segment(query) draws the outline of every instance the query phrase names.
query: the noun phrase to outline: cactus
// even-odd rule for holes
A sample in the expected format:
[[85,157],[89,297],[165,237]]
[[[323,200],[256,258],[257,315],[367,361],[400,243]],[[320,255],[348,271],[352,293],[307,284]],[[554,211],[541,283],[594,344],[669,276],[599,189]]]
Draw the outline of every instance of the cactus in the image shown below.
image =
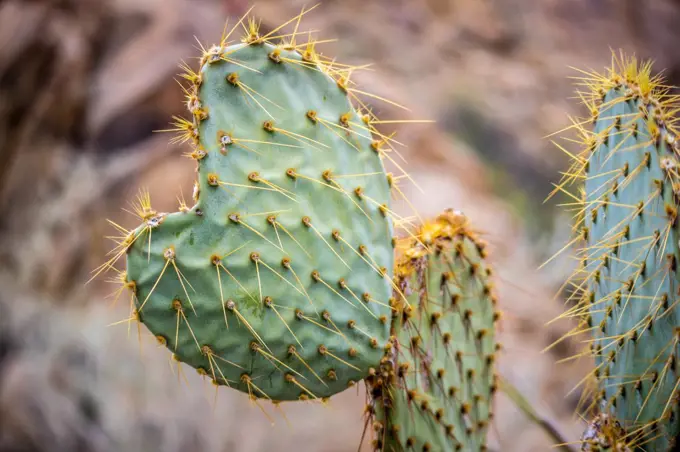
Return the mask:
[[485,450],[486,435],[491,415],[491,401],[496,388],[494,364],[496,350],[494,325],[499,316],[490,280],[491,269],[483,262],[486,254],[484,245],[470,229],[466,218],[457,212],[447,211],[434,221],[425,223],[398,261],[395,279],[407,298],[403,300],[395,295],[397,307],[391,326],[393,337],[379,372],[367,379],[372,399],[367,409],[373,418],[376,449],[388,451],[476,451]]
[[[678,210],[680,191],[678,160],[680,145],[671,115],[678,109],[674,97],[670,96],[660,77],[652,77],[650,63],[638,64],[637,59],[620,56],[613,59],[612,68],[604,75],[587,73],[581,80],[585,90],[579,93],[590,113],[591,117],[572,121],[584,146],[581,153],[573,156],[573,163],[557,190],[565,190],[567,185],[577,182],[582,193],[572,196],[580,207],[574,242],[584,243],[576,254],[581,263],[570,282],[575,289],[571,296],[578,303],[566,314],[580,319],[580,329],[594,337],[588,341],[596,363],[593,375],[598,382],[591,406],[605,405],[630,433],[628,438],[630,446],[654,451],[671,449],[680,431],[678,423],[678,343],[680,339],[677,262],[679,257]],[[592,131],[584,127],[592,122]]]
[[[192,120],[176,119],[177,140],[190,142],[197,169],[193,208],[182,202],[178,213],[165,214],[152,210],[147,193],[137,200],[135,210],[144,223],[124,237],[114,256],[127,255],[126,285],[135,292],[133,317],[147,327],[173,354],[175,360],[191,365],[219,385],[226,385],[261,399],[276,401],[325,398],[348,388],[378,366],[388,342],[394,251],[390,190],[395,180],[383,169],[391,139],[376,132],[374,115],[365,110],[349,77],[353,68],[330,61],[315,50],[315,42],[296,44],[296,33],[284,35],[278,27],[264,36],[251,18],[241,42],[229,43],[230,32],[202,54],[200,71],[185,70],[187,104]],[[288,41],[278,42],[275,35],[288,36]]]

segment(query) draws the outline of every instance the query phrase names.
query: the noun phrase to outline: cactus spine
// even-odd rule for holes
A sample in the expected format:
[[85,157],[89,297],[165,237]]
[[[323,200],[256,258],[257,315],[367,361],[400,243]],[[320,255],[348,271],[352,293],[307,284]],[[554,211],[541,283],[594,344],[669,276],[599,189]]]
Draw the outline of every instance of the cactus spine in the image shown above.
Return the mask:
[[484,244],[476,238],[463,214],[447,211],[436,219],[421,226],[417,240],[411,241],[398,262],[395,278],[400,288],[408,297],[404,300],[395,295],[397,306],[392,322],[393,341],[386,354],[379,373],[366,379],[373,398],[368,410],[374,417],[374,429],[377,433],[376,449],[388,451],[476,451],[485,450],[487,429],[491,418],[491,401],[496,388],[494,365],[496,349],[494,325],[498,318],[490,279],[491,269],[484,263],[485,253]]
[[[651,76],[651,64],[640,64],[633,58],[615,57],[611,69],[605,74],[587,74],[583,79],[584,91],[579,93],[590,112],[590,118],[573,122],[583,144],[582,152],[574,156],[572,166],[558,188],[563,191],[566,185],[577,182],[581,193],[575,196],[580,207],[575,240],[584,243],[577,255],[582,264],[574,275],[572,299],[579,301],[567,314],[579,318],[582,330],[593,336],[590,348],[597,364],[592,376],[598,381],[591,406],[611,411],[628,432],[629,447],[650,451],[664,451],[672,448],[680,431],[678,423],[678,354],[680,338],[678,296],[678,268],[679,248],[678,210],[680,187],[678,168],[679,140],[671,116],[677,108],[676,99],[668,94],[660,78]],[[583,126],[590,123],[592,130]]]

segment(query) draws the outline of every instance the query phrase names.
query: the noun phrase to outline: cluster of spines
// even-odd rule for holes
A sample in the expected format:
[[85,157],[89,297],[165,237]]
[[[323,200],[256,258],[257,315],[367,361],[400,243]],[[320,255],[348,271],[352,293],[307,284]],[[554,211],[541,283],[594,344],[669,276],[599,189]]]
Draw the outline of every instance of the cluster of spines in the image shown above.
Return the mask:
[[602,412],[593,417],[589,423],[581,438],[581,451],[586,452],[631,452],[631,441],[628,434],[618,420],[610,414],[606,412]]
[[[470,228],[466,218],[460,213],[448,210],[434,221],[424,223],[415,234],[401,242],[400,259],[397,264],[395,279],[401,291],[407,294],[416,294],[416,303],[405,303],[395,296],[391,339],[379,369],[366,379],[369,399],[366,409],[366,429],[371,425],[374,435],[373,446],[376,451],[440,451],[437,439],[429,436],[438,431],[447,440],[446,450],[486,450],[486,435],[492,416],[492,399],[498,388],[494,365],[500,345],[495,343],[487,355],[481,342],[488,336],[493,337],[495,332],[483,327],[476,329],[470,320],[475,315],[489,315],[492,326],[500,319],[500,312],[496,310],[497,300],[490,278],[492,274],[491,268],[472,261],[485,259],[487,255],[486,246]],[[401,425],[394,412],[395,405],[406,402],[410,418],[418,416],[435,427],[432,431],[420,431],[411,425]],[[441,273],[440,294],[431,294],[427,282],[430,270],[428,259],[441,259],[450,271]],[[480,369],[464,368],[462,351],[455,348],[462,342],[471,339],[475,344],[475,353]],[[461,278],[476,280],[479,293],[451,294],[446,287]],[[465,326],[464,337],[454,337],[443,323],[448,312],[461,317]],[[460,381],[467,384],[466,388],[444,387],[447,372],[455,371],[460,373]],[[482,313],[469,309],[461,311],[462,298],[474,299]],[[433,354],[445,354],[436,369],[432,367]],[[474,259],[467,255],[466,245],[472,244]],[[416,375],[416,385],[411,385],[408,378]],[[461,400],[464,393],[469,400]],[[466,427],[457,430],[456,425]]]
[[[567,204],[574,212],[574,237],[561,251],[575,244],[582,244],[576,255],[579,265],[565,285],[570,292],[567,302],[573,305],[562,317],[576,318],[578,325],[564,337],[590,334],[587,350],[577,356],[595,356],[597,366],[580,383],[587,383],[579,408],[588,413],[598,412],[601,404],[606,410],[614,409],[627,398],[641,401],[640,417],[654,393],[660,391],[662,380],[675,377],[671,394],[658,417],[640,425],[636,419],[619,419],[636,425],[628,427],[627,447],[642,447],[665,435],[659,427],[662,422],[673,423],[678,407],[678,387],[677,350],[680,330],[660,332],[661,320],[669,318],[677,303],[675,290],[662,290],[663,284],[675,285],[678,253],[667,249],[677,249],[677,219],[680,196],[680,175],[677,169],[680,152],[680,136],[674,116],[680,109],[678,99],[660,76],[651,76],[651,63],[639,64],[635,58],[613,55],[611,68],[604,74],[580,71],[578,96],[588,110],[589,117],[573,120],[569,129],[576,130],[576,138],[566,139],[581,146],[580,153],[572,153],[558,145],[573,161],[552,194],[563,193],[573,201]],[[658,355],[651,357],[641,374],[611,375],[611,366],[633,359],[622,352],[627,348],[651,339],[655,336],[670,336],[668,343],[656,345]],[[600,160],[602,167],[616,157],[640,154],[639,163],[632,165],[628,163],[604,173],[595,171],[592,157],[605,148],[609,153]],[[661,177],[652,180],[633,196],[643,195],[641,199],[627,202],[633,183],[652,170],[657,171],[652,165],[659,166]],[[642,319],[625,331],[612,332],[640,305],[650,307]],[[615,217],[613,210],[627,210],[625,216],[603,234],[593,234],[594,228],[602,228],[608,217]],[[659,223],[664,225],[647,231],[633,222]],[[623,250],[640,248],[630,260],[621,257]],[[625,115],[618,112],[622,104],[638,106]],[[613,266],[629,275],[610,274]],[[576,194],[567,189],[570,185],[578,185]],[[651,295],[636,294],[642,289],[651,291]],[[671,446],[675,439],[665,438]],[[634,146],[629,145],[630,140],[637,140]],[[652,367],[662,364],[661,371]]]
[[[251,70],[228,55],[229,38],[240,25],[246,30],[241,42],[250,45],[271,44],[277,46],[268,56],[273,62],[283,64],[297,64],[320,71],[335,80],[339,88],[358,106],[360,122],[356,122],[350,115],[341,116],[336,124],[318,117],[314,110],[307,111],[307,119],[330,130],[347,142],[346,133],[372,137],[371,149],[403,173],[400,177],[387,173],[388,183],[394,196],[408,201],[399,186],[402,179],[410,179],[397,160],[389,154],[397,153],[395,146],[402,145],[391,136],[380,133],[376,126],[382,123],[415,122],[421,121],[380,121],[359,97],[371,97],[401,108],[405,108],[393,102],[357,89],[351,79],[352,72],[363,68],[339,64],[317,52],[316,45],[322,42],[313,40],[302,44],[295,42],[300,35],[298,28],[301,17],[308,12],[303,10],[301,14],[263,36],[260,32],[258,23],[244,16],[230,32],[225,32],[219,44],[203,50],[200,66],[219,61],[227,61]],[[113,280],[123,285],[114,295],[117,300],[125,288],[132,290],[128,323],[141,322],[143,308],[150,295],[141,300],[136,298],[137,286],[125,273],[114,269],[115,262],[126,254],[133,244],[141,240],[147,241],[150,255],[153,230],[163,222],[167,214],[155,211],[151,206],[149,194],[145,190],[133,205],[133,213],[143,221],[143,226],[131,231],[114,224],[121,235],[113,238],[117,244],[110,260],[95,270],[95,276],[111,268],[119,273]],[[201,71],[195,72],[187,65],[182,65],[184,72],[181,76],[190,84],[185,89],[187,107],[191,114],[191,119],[175,118],[173,131],[178,133],[174,143],[190,143],[193,149],[185,155],[200,163],[209,152],[200,145],[200,123],[209,118],[210,111],[201,104],[197,94],[202,82]],[[186,324],[198,348],[210,364],[209,369],[198,367],[198,373],[212,377],[213,383],[230,385],[230,381],[223,376],[217,359],[235,365],[212,353],[209,345],[198,343],[186,315],[193,307],[190,296],[193,287],[183,274],[176,261],[176,251],[171,247],[164,251],[166,265],[158,279],[168,270],[175,273],[182,286],[186,300],[174,299],[172,308],[177,314],[177,328]],[[399,216],[388,207],[367,196],[359,186],[349,192],[338,181],[344,177],[371,176],[376,174],[334,174],[325,171],[318,180],[298,173],[294,168],[289,168],[285,174],[292,179],[300,178],[343,193],[361,210],[359,203],[363,201],[373,205],[400,227],[410,227],[412,219]],[[334,230],[330,238],[319,237],[332,249],[329,242],[333,241],[350,249],[379,274],[392,282],[387,270],[379,265],[365,246],[355,247],[346,242],[340,231]],[[336,293],[345,292],[350,293],[340,297],[359,301],[360,305],[371,302],[387,305],[390,300],[376,300],[368,293],[356,294],[339,280],[337,287],[317,273],[311,277]],[[265,113],[273,103],[247,85],[235,73],[226,80],[236,87]],[[219,137],[221,153],[226,155],[232,145],[253,153],[257,141],[236,137],[227,131]],[[273,120],[266,120],[261,127],[268,132],[281,134],[305,144],[323,147],[321,143],[279,128]],[[285,196],[289,195],[285,190],[253,173],[249,175],[249,181],[261,185],[263,189],[277,192]],[[326,324],[309,318],[301,310],[296,316],[343,335],[328,314],[320,317]],[[269,354],[265,345],[254,332],[253,352],[264,354],[280,370],[282,362]],[[226,324],[228,311],[247,327],[248,321],[228,300],[223,307]],[[253,398],[269,398],[244,372],[244,377]],[[287,234],[286,228],[276,220],[276,212],[266,212],[268,222],[278,234]],[[289,372],[285,376],[301,388],[301,400],[317,398]],[[341,364],[351,366],[352,350],[347,358],[338,357],[325,347],[319,347],[319,353],[334,357]],[[179,212],[203,214],[200,208],[188,206],[183,197],[179,201]],[[245,216],[235,213],[229,217],[231,221],[242,225],[257,234],[256,230],[248,225]],[[225,269],[224,277],[233,277],[221,263],[226,256],[212,256],[219,279],[221,267]],[[375,348],[377,340],[356,325],[347,324],[347,330],[357,331],[368,338]],[[208,186],[230,188],[215,175],[208,175]],[[284,57],[280,50],[295,51],[301,55],[301,61]],[[295,21],[295,29],[292,34],[279,34],[281,28]],[[276,305],[269,298],[259,294],[265,307],[276,310]],[[195,203],[199,201],[201,188],[197,181],[192,198]],[[171,338],[160,335],[155,337],[162,346],[172,342]],[[277,272],[255,255],[253,262]],[[300,219],[311,230],[315,230],[311,220],[307,217]],[[294,272],[290,263],[281,262],[283,271]],[[332,379],[334,373],[331,369],[323,378]],[[174,363],[180,364],[179,358],[173,354]],[[384,323],[389,320],[382,315],[379,320]],[[292,354],[296,355],[295,346],[291,346]],[[395,285],[395,293],[401,293]]]

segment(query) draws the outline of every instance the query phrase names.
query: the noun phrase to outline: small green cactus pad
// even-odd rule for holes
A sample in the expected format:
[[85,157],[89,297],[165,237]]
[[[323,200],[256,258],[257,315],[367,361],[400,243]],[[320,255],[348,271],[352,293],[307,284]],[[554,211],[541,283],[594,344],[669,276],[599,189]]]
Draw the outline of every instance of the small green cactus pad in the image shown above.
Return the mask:
[[[582,330],[594,336],[595,341],[589,341],[596,363],[594,374],[598,382],[593,404],[603,403],[633,436],[636,445],[644,450],[668,450],[680,432],[678,422],[678,355],[680,335],[680,309],[678,305],[678,204],[679,196],[678,140],[668,113],[675,108],[658,78],[650,77],[650,64],[639,66],[635,60],[621,59],[616,61],[607,76],[594,75],[588,82],[588,93],[580,93],[592,113],[590,120],[574,120],[585,146],[583,152],[575,156],[573,166],[560,188],[577,179],[581,184],[580,216],[575,229],[583,246],[576,255],[582,262],[572,281],[578,305],[566,314],[580,319]],[[592,132],[582,125],[592,123]]]
[[205,51],[199,71],[184,74],[191,84],[187,92],[192,121],[177,120],[180,139],[191,142],[198,167],[194,206],[171,214],[157,214],[143,198],[138,208],[145,222],[130,235],[127,251],[127,282],[136,289],[136,317],[183,362],[212,378],[215,384],[227,385],[256,397],[276,401],[329,397],[366,377],[380,362],[388,341],[394,253],[392,221],[389,214],[391,180],[382,165],[384,139],[375,138],[370,115],[360,115],[349,99],[354,97],[345,68],[317,55],[313,42],[301,46],[290,42],[274,45],[267,36],[260,36],[256,22],[250,21],[244,41],[230,45],[225,40]]
[[609,414],[605,413],[600,413],[591,420],[581,438],[581,451],[586,452],[631,452],[630,443],[630,438],[625,430],[618,421]]
[[394,295],[398,308],[392,322],[393,339],[379,371],[367,379],[372,398],[368,409],[372,416],[376,439],[374,443],[376,450],[393,451],[484,451],[496,384],[494,366],[496,349],[495,324],[499,316],[490,280],[490,268],[484,263],[485,247],[470,230],[465,216],[448,210],[435,220],[422,226],[416,241],[412,242],[397,265],[397,282],[406,299]]

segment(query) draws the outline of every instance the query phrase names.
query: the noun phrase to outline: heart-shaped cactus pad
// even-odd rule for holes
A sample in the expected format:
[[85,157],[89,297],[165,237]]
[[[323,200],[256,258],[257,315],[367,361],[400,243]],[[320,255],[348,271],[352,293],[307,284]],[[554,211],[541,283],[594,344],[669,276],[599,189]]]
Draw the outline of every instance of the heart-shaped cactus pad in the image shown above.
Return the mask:
[[183,206],[178,213],[164,214],[142,207],[144,222],[127,237],[127,284],[136,290],[136,318],[173,352],[176,360],[188,364],[218,383],[270,401],[324,398],[341,391],[370,374],[379,364],[388,341],[393,263],[393,223],[390,217],[391,178],[384,170],[382,159],[387,137],[376,134],[367,115],[359,113],[351,101],[355,94],[339,67],[319,56],[312,46],[274,45],[254,34],[239,44],[214,46],[204,53],[199,71],[185,74],[191,85],[187,91],[192,120],[177,120],[183,139],[193,144],[192,156],[198,164],[193,207]]

